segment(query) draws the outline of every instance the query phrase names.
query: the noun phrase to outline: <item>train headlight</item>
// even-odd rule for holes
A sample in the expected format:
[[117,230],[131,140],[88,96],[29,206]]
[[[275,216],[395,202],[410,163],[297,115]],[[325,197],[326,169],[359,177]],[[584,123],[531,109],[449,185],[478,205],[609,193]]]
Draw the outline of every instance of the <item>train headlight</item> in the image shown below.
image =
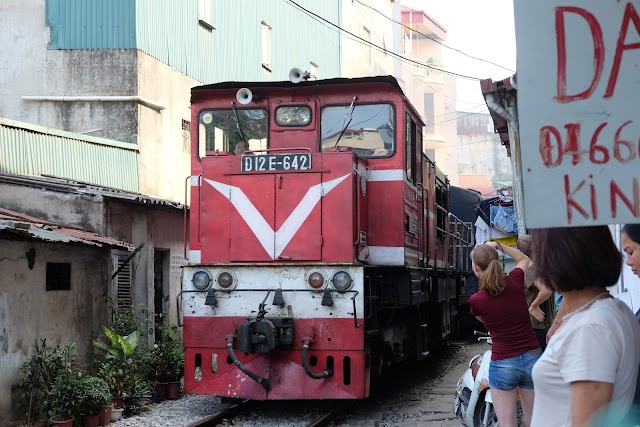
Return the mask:
[[315,271],[310,273],[307,279],[307,282],[309,286],[313,289],[318,290],[322,289],[325,284],[325,277],[322,273],[318,271]]
[[352,278],[347,272],[343,271],[339,271],[333,276],[332,283],[333,287],[338,291],[342,292],[347,291],[351,287],[352,283]]
[[232,273],[228,271],[224,271],[220,273],[219,273],[216,280],[219,287],[224,289],[228,289],[232,288],[235,284],[236,280]]
[[193,275],[192,281],[193,285],[197,290],[202,291],[208,288],[211,283],[212,279],[207,271],[202,270],[197,272]]

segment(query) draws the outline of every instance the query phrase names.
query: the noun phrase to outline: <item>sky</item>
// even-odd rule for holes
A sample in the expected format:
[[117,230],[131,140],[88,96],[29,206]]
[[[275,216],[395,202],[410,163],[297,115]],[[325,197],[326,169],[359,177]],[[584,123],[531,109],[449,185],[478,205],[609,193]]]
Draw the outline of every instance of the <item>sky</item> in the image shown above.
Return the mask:
[[[414,9],[423,10],[447,30],[447,38],[444,44],[462,51],[469,55],[487,60],[508,68],[508,70],[470,58],[450,49],[443,48],[443,63],[446,70],[481,78],[503,79],[512,75],[516,68],[516,54],[513,9],[513,0],[402,0],[402,4]],[[478,81],[457,78],[457,110],[462,111],[481,111],[485,108]]]

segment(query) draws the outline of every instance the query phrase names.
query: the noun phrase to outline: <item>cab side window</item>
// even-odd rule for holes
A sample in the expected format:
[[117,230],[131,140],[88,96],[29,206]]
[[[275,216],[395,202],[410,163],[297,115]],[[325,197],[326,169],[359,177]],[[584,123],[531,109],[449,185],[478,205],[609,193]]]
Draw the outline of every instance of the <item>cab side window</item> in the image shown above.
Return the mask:
[[405,144],[405,161],[406,159],[405,168],[408,181],[412,183],[416,181],[418,170],[417,171],[416,146],[416,132],[417,126],[409,114],[406,114]]

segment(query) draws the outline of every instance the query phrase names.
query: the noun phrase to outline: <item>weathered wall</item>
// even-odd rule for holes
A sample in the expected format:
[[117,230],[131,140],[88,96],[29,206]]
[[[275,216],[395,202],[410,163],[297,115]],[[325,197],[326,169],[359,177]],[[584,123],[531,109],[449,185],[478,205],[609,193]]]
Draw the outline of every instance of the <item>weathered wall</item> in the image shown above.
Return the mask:
[[181,289],[181,266],[184,262],[183,211],[174,208],[142,206],[114,201],[109,201],[107,211],[107,220],[109,224],[108,234],[131,243],[137,247],[142,243],[146,244],[132,261],[133,281],[133,304],[143,303],[153,310],[154,304],[154,256],[156,250],[164,250],[168,258],[164,259],[163,274],[164,281],[163,294],[163,309],[168,312],[170,321],[176,325],[177,319],[176,298]]
[[44,0],[3,0],[0,4],[0,26],[2,30],[0,37],[0,100],[0,117],[36,123],[33,119],[36,113],[26,117],[21,96],[31,94],[37,95],[45,93],[44,65],[48,38],[48,29],[44,26],[45,18],[45,7]]
[[104,229],[103,202],[101,196],[80,195],[51,191],[40,188],[0,183],[0,207],[67,226],[76,227],[102,234]]
[[[18,415],[11,413],[11,385],[16,382],[19,367],[30,356],[33,344],[40,339],[46,339],[49,345],[64,344],[77,338],[78,357],[83,360],[89,348],[91,335],[97,332],[101,324],[106,324],[108,309],[106,301],[109,251],[92,247],[34,241],[16,241],[0,240],[0,330],[0,425],[4,425]],[[67,262],[71,264],[71,291],[46,291],[46,262]],[[29,270],[25,253],[32,247],[36,252],[34,268]]]
[[190,121],[190,89],[200,83],[138,50],[138,60],[139,96],[157,101],[169,107],[161,113],[141,106],[139,114],[140,178],[142,192],[166,199],[183,203],[185,202],[185,180],[190,174],[190,142],[188,138],[189,133],[182,130],[182,120]]
[[[137,50],[105,50],[46,50],[46,61],[39,67],[44,67],[45,89],[43,93],[23,93],[23,95],[82,96],[137,96]],[[144,108],[133,102],[51,102],[23,101],[23,107],[28,113],[29,122],[64,130],[126,142],[135,142],[138,134],[138,109]]]

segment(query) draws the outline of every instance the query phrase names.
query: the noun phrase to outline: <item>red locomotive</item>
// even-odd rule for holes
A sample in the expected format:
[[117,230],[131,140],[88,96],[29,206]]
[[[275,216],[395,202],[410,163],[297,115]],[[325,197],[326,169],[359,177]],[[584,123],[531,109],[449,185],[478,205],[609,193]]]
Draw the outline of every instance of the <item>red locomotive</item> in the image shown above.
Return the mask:
[[222,83],[192,88],[192,160],[189,265],[184,268],[181,298],[185,353],[185,392],[259,400],[294,399],[357,399],[369,396],[370,378],[397,361],[426,358],[432,345],[451,334],[460,289],[471,268],[464,251],[472,245],[471,228],[449,212],[449,183],[435,165],[423,153],[421,119],[392,76],[291,82]]

